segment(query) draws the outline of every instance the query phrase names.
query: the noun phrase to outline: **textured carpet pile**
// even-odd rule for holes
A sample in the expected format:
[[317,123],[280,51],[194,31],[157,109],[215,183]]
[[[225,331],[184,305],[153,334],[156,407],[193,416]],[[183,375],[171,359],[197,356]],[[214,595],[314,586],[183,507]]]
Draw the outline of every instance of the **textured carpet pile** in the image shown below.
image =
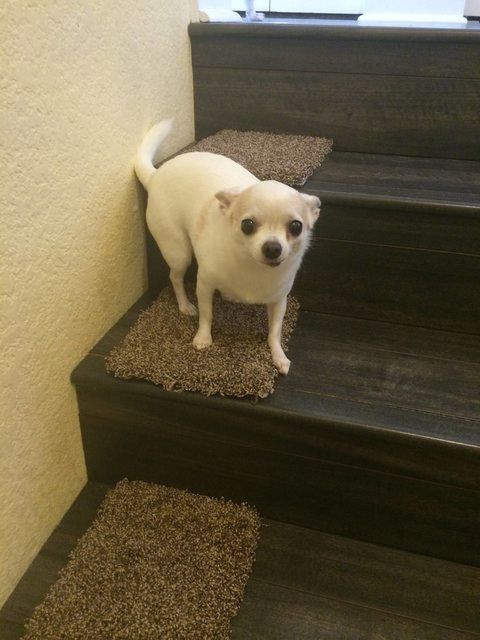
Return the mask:
[[238,610],[252,565],[260,528],[260,520],[256,511],[244,504],[240,505],[158,485],[123,480],[106,496],[93,523],[70,556],[68,563],[40,606],[36,608],[22,640],[200,640],[222,640],[230,637],[230,620]]
[[[213,346],[198,352],[193,346],[192,341],[197,329],[198,318],[185,316],[179,312],[172,289],[168,287],[162,291],[157,300],[141,314],[121,343],[115,347],[106,359],[106,369],[117,377],[125,379],[134,378],[148,380],[169,390],[182,391],[198,391],[205,395],[217,394],[240,397],[246,396],[265,397],[271,393],[278,373],[273,364],[267,341],[268,323],[265,305],[246,305],[224,301],[219,295],[215,296],[212,328]],[[293,297],[289,297],[282,335],[284,350],[296,323],[299,305]],[[190,287],[189,296],[192,301],[193,295]]]
[[261,180],[276,180],[291,186],[302,186],[332,149],[332,140],[326,138],[285,134],[276,134],[252,131],[243,132],[225,129],[202,140],[186,151],[206,151],[226,156],[239,163]]

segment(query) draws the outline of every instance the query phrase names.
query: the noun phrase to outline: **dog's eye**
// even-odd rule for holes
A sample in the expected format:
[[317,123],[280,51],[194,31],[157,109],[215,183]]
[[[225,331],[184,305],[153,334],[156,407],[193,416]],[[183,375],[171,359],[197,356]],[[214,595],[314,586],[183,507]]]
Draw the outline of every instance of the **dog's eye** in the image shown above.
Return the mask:
[[245,219],[241,221],[241,226],[242,232],[246,235],[251,235],[255,230],[255,224],[253,220],[251,219]]
[[303,226],[301,222],[297,220],[293,220],[289,225],[288,227],[289,231],[292,235],[296,237],[300,235],[302,231]]

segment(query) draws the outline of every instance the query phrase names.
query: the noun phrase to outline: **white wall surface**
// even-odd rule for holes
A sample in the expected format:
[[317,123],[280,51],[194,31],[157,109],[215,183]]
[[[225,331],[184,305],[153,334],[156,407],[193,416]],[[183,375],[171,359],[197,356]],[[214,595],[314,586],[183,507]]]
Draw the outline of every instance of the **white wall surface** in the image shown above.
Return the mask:
[[[342,13],[352,14],[361,13],[365,10],[365,0],[258,0],[255,2],[256,10],[277,12],[320,13],[331,13],[335,14]],[[480,0],[465,0],[463,11],[463,15],[470,16],[480,16]],[[224,0],[226,6],[230,7],[236,11],[240,11],[245,10],[245,0]],[[442,8],[443,0],[439,0],[439,2],[432,2],[432,6],[435,11],[440,12]],[[447,13],[451,12],[451,6],[454,6],[456,0],[451,0],[451,2],[447,2]],[[395,1],[399,10],[404,10],[404,3],[399,0]],[[381,0],[381,10],[385,10],[389,0]],[[200,0],[203,2],[208,2],[208,0]]]
[[480,16],[480,0],[466,0],[465,2],[464,15],[471,16]]
[[147,284],[144,234],[132,164],[133,156],[144,132],[155,121],[175,114],[176,131],[164,150],[168,154],[193,140],[193,105],[190,53],[187,29],[192,4],[190,0],[100,0],[40,2],[19,0],[3,3],[0,12],[0,38],[2,109],[2,156],[0,245],[2,258],[0,276],[1,293],[0,358],[2,368],[0,442],[0,606],[86,481],[74,388],[68,382],[71,371],[89,349],[142,293]]

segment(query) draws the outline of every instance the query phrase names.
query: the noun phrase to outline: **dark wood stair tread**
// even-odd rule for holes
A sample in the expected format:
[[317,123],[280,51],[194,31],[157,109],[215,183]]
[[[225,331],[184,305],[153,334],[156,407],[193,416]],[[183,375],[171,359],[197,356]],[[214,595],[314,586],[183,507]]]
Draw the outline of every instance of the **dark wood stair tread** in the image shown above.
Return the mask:
[[309,179],[302,190],[319,194],[324,202],[363,206],[377,206],[400,209],[416,209],[480,214],[480,162],[474,161],[456,160],[333,151]]
[[[233,620],[233,639],[262,638],[266,640],[301,638],[312,640],[320,638],[355,640],[377,636],[406,640],[431,639],[456,640],[480,637],[480,621],[476,604],[479,595],[478,570],[472,567],[353,540],[271,520],[264,520],[256,560],[239,613]],[[60,570],[67,562],[69,553],[91,523],[109,485],[89,482],[48,540],[0,612],[0,636],[13,640],[22,637],[24,622],[44,597]]]
[[147,293],[94,348],[72,374],[76,385],[85,454],[90,479],[110,483],[127,476],[187,488],[197,492],[256,504],[266,517],[362,540],[477,566],[480,562],[475,543],[480,496],[479,399],[480,362],[478,337],[303,311],[291,342],[292,369],[288,377],[279,379],[275,393],[264,401],[204,396],[193,393],[171,393],[145,381],[117,379],[105,372],[104,356],[124,335],[153,294]]
[[[291,453],[327,458],[334,455],[347,464],[357,455],[368,468],[411,474],[424,479],[447,482],[466,487],[479,487],[478,446],[480,442],[480,337],[308,312],[302,312],[290,345],[289,355],[293,363],[289,375],[278,379],[274,393],[267,399],[257,402],[246,399],[216,397],[208,398],[195,393],[171,393],[145,381],[128,381],[116,379],[105,371],[103,357],[123,338],[141,310],[151,302],[153,294],[147,292],[92,350],[73,372],[72,380],[78,387],[93,387],[100,392],[151,398],[176,404],[180,413],[183,406],[212,406],[231,415],[264,416],[269,420],[280,420],[276,429],[275,446]],[[450,462],[448,467],[437,467],[436,455],[448,455]],[[387,452],[390,446],[396,446],[394,457]],[[259,442],[257,433],[255,446],[267,446]],[[237,437],[249,439],[246,433]]]

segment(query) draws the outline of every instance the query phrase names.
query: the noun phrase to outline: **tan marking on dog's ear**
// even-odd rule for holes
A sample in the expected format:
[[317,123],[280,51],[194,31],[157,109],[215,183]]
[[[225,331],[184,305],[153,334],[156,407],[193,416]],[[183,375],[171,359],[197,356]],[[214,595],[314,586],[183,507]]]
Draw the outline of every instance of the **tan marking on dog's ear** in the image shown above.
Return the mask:
[[319,216],[320,211],[321,203],[320,199],[316,196],[311,195],[302,193],[301,195],[307,205],[308,209],[308,227],[312,228]]
[[235,187],[223,190],[216,193],[215,197],[219,202],[222,213],[225,213],[237,198],[244,189],[241,187]]

